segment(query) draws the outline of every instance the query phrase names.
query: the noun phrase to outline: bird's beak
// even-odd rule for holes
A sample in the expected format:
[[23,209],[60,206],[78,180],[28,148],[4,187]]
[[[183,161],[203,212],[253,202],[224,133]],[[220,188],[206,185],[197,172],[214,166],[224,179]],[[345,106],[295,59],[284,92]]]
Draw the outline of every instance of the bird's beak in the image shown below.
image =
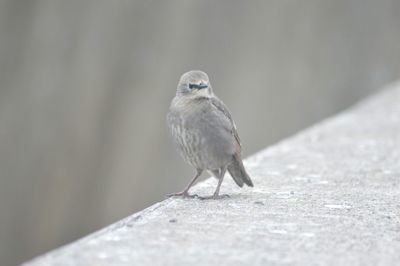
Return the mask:
[[196,87],[199,89],[203,89],[208,87],[208,84],[204,82],[202,82]]
[[192,89],[194,88],[199,90],[202,89],[208,88],[208,83],[204,82],[199,83],[201,84],[191,84],[188,86]]

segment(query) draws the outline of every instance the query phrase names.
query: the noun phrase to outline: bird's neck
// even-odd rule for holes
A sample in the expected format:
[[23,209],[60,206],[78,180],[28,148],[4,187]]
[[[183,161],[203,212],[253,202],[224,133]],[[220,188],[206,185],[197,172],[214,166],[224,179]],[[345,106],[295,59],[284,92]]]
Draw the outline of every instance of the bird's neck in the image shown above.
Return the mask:
[[211,98],[215,96],[212,94],[210,95],[187,95],[181,96],[183,95],[178,95],[175,97],[171,106],[175,106],[179,108],[190,109],[195,105],[197,105],[209,100]]

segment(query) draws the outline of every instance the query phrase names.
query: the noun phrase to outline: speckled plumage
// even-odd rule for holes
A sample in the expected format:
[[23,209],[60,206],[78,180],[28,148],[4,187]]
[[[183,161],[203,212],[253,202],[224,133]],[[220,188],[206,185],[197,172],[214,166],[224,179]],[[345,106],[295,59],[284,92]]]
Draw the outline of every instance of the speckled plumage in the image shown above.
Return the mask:
[[225,104],[214,95],[207,74],[201,71],[191,71],[182,75],[178,85],[176,96],[172,101],[169,112],[167,116],[167,123],[176,146],[183,159],[197,170],[196,175],[185,191],[171,195],[189,196],[188,191],[190,187],[202,172],[204,170],[211,172],[219,181],[217,189],[212,198],[219,198],[219,188],[222,182],[226,170],[228,170],[235,181],[239,186],[243,186],[243,183],[253,186],[250,178],[243,167],[241,156],[241,145],[235,124]]

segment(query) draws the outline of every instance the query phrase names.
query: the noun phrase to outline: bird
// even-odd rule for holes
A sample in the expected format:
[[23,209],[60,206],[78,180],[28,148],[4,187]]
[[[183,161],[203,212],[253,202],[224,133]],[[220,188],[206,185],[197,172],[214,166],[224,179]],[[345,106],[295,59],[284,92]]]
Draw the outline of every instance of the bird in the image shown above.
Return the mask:
[[[214,93],[207,74],[199,70],[193,70],[185,73],[181,77],[177,86],[176,94],[171,103],[167,116],[167,124],[174,143],[183,160],[195,168],[196,172],[193,178],[183,191],[166,195],[169,197],[177,196],[185,198],[219,199],[230,196],[225,194],[220,195],[220,188],[224,178],[226,171],[228,171],[235,182],[240,188],[245,184],[253,188],[253,182],[244,167],[241,156],[241,143],[235,123],[227,107]],[[195,194],[189,194],[189,190],[204,171],[207,171],[219,181],[214,193],[210,196],[201,197]]]

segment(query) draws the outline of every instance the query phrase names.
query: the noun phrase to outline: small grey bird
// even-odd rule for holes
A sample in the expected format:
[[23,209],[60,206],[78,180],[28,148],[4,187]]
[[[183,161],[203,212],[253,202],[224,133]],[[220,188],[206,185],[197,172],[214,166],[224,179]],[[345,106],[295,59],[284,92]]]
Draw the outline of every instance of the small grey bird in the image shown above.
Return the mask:
[[196,173],[192,180],[182,192],[167,195],[170,196],[195,197],[198,195],[190,195],[188,191],[205,169],[218,179],[218,185],[213,195],[207,197],[198,197],[203,199],[216,199],[224,197],[229,195],[220,195],[219,192],[226,170],[228,171],[237,185],[241,187],[245,184],[253,188],[253,184],[243,165],[241,155],[241,145],[235,124],[230,113],[224,103],[214,95],[207,74],[201,71],[189,71],[181,76],[174,99],[172,100],[167,118],[167,123],[177,149],[185,161],[191,165],[196,169]]

